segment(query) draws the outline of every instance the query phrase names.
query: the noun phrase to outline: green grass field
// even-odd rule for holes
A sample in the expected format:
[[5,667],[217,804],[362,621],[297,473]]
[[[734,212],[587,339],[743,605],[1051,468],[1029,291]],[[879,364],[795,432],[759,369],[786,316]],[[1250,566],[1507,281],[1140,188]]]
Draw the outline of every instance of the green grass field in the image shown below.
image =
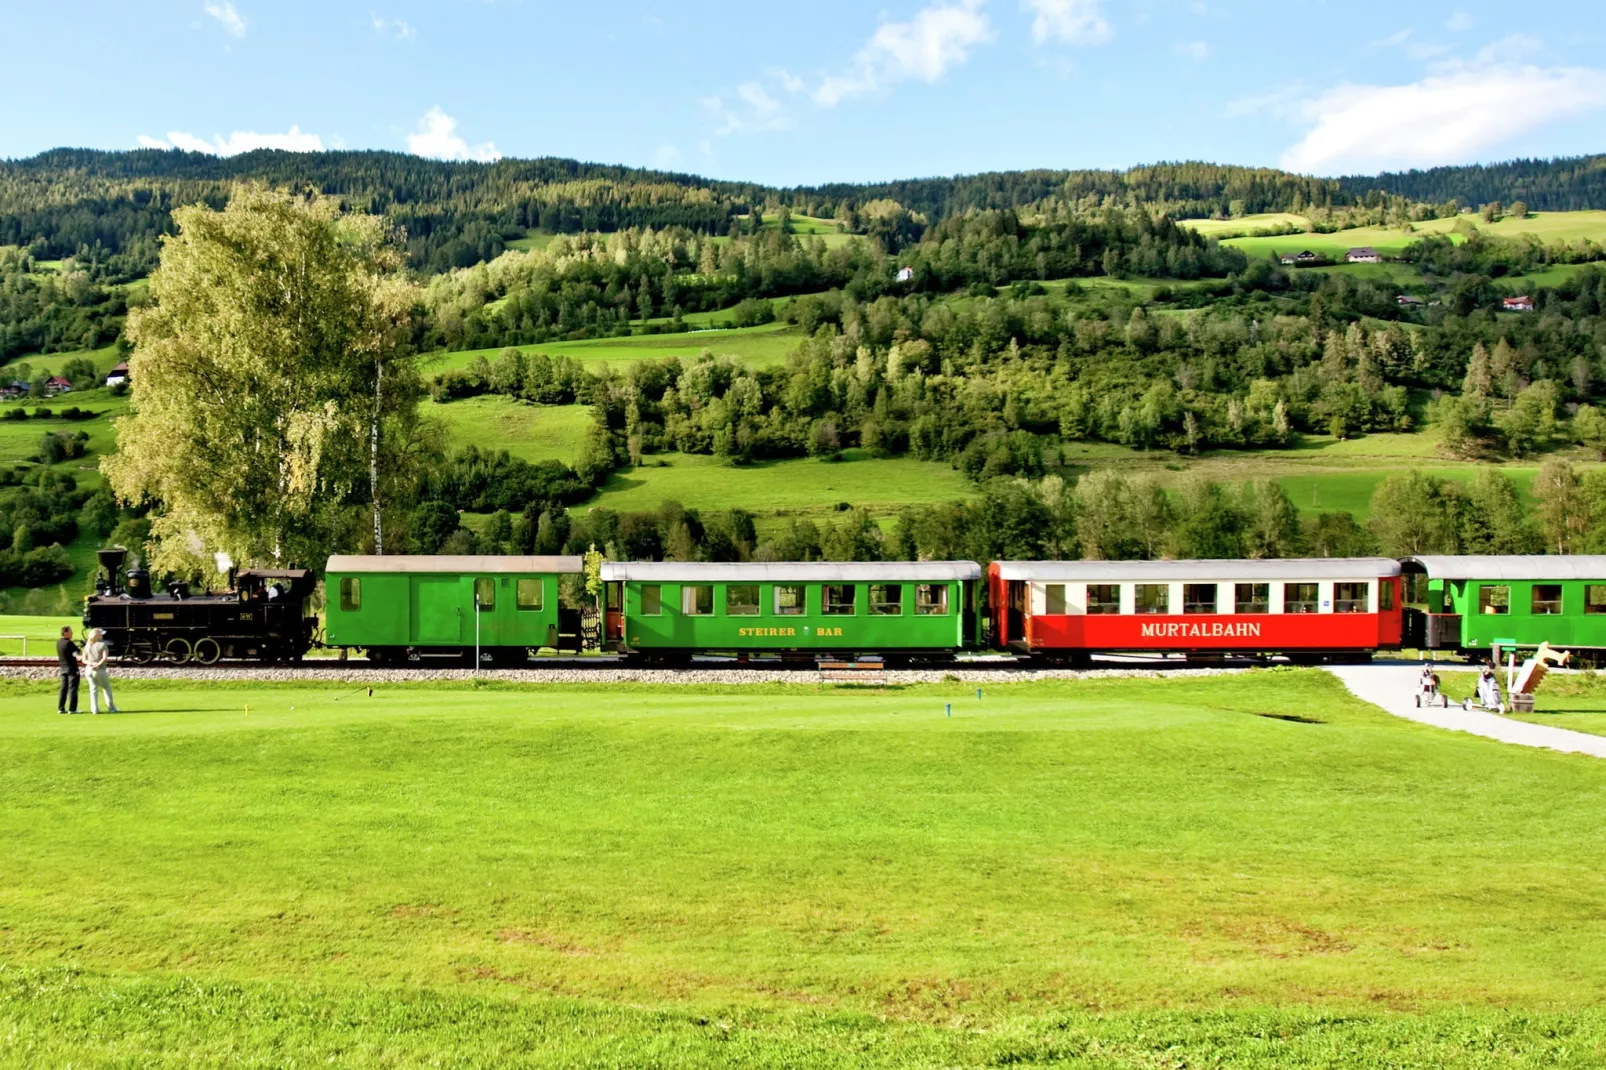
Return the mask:
[[49,683],[0,689],[0,841],[0,1061],[10,1065],[414,1065],[1316,1067],[1595,1067],[1606,1057],[1606,883],[1595,860],[1606,801],[1596,760],[1517,748],[1395,720],[1352,699],[1325,673],[1282,670],[1237,677],[1002,685],[825,691],[796,686],[722,687],[595,687],[339,686],[122,685],[123,716],[57,718]]
[[[566,355],[593,368],[599,364],[674,357],[694,358],[707,348],[717,355],[729,355],[756,367],[782,363],[803,338],[799,332],[785,323],[776,322],[749,328],[693,331],[688,333],[647,335],[525,345],[516,347],[527,353],[542,352],[551,356]],[[446,370],[465,367],[476,355],[494,360],[504,347],[491,349],[432,353],[421,358],[420,369],[425,375],[434,375]]]
[[1207,236],[1230,237],[1250,234],[1257,230],[1286,226],[1308,229],[1311,223],[1307,217],[1288,212],[1272,212],[1246,215],[1238,218],[1221,220],[1209,219],[1196,219],[1178,220],[1180,224]]
[[610,475],[595,498],[575,511],[581,512],[600,506],[620,511],[654,510],[665,500],[675,500],[688,507],[713,511],[740,506],[764,520],[793,516],[828,519],[836,516],[839,502],[865,508],[878,517],[891,516],[901,505],[944,502],[969,497],[976,490],[961,473],[943,464],[907,458],[871,459],[856,450],[848,450],[840,462],[806,459],[764,462],[741,466],[722,465],[710,456],[678,454],[652,455],[644,467],[619,469]]
[[552,406],[533,404],[502,396],[489,395],[439,404],[427,401],[421,404],[420,413],[444,423],[454,445],[473,444],[485,450],[506,450],[512,455],[532,462],[549,459],[572,463],[582,446],[591,425],[591,409],[582,405]]
[[118,363],[117,346],[109,345],[102,348],[46,354],[34,354],[15,358],[0,367],[0,378],[15,374],[19,365],[27,365],[33,373],[59,374],[68,362],[80,358],[88,358],[93,362],[102,376]]
[[1411,224],[1411,230],[1379,226],[1356,228],[1325,234],[1304,234],[1223,239],[1223,244],[1239,248],[1254,257],[1275,253],[1286,255],[1308,249],[1317,253],[1339,258],[1351,247],[1372,246],[1385,255],[1396,255],[1412,242],[1428,234],[1448,234],[1462,221],[1477,227],[1483,233],[1504,237],[1533,235],[1546,242],[1586,239],[1606,243],[1606,211],[1586,211],[1534,213],[1525,219],[1506,217],[1494,224],[1484,224],[1476,215],[1464,214],[1456,218],[1431,220]]

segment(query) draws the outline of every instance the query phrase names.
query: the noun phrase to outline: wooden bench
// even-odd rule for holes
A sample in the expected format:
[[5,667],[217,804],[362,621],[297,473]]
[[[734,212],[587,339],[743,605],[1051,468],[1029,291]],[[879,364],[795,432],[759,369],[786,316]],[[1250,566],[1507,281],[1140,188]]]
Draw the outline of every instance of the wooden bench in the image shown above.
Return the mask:
[[817,666],[819,673],[819,686],[823,687],[827,683],[859,684],[886,687],[888,682],[884,661],[878,658],[873,660],[845,661],[818,661]]

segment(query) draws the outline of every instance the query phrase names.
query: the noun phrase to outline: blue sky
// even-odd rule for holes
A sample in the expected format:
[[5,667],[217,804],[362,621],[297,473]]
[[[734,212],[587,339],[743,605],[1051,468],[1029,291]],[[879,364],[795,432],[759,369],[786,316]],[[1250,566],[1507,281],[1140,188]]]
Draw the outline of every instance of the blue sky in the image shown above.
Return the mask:
[[197,0],[100,2],[0,0],[0,38],[7,46],[10,99],[0,113],[0,156],[19,158],[59,144],[116,149],[168,144],[226,153],[265,144],[293,148],[383,148],[451,158],[554,155],[790,185],[1037,167],[1121,167],[1158,160],[1199,159],[1335,174],[1506,158],[1606,151],[1606,3],[1596,0],[1517,4],[1423,0],[1254,0],[891,0],[882,8],[830,0],[772,5],[539,2],[535,0]]

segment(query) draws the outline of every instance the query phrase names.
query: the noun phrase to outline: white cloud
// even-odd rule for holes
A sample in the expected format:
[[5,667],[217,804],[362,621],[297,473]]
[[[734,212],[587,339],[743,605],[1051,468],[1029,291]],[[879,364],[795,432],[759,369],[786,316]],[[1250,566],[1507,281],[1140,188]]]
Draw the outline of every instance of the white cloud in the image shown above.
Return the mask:
[[961,0],[957,3],[938,3],[920,10],[910,21],[883,23],[854,57],[847,73],[825,77],[812,96],[819,105],[830,108],[851,96],[872,92],[889,85],[916,78],[934,84],[952,67],[966,61],[972,48],[993,38],[988,18],[980,11],[981,0]]
[[1446,23],[1446,27],[1454,32],[1463,32],[1471,28],[1474,23],[1473,17],[1462,11],[1456,11]]
[[751,81],[740,84],[735,92],[739,103],[728,103],[721,94],[702,99],[701,105],[716,120],[715,137],[727,137],[733,134],[782,130],[791,128],[791,119],[784,113],[781,103],[771,96],[759,82]]
[[237,39],[243,39],[246,34],[247,23],[237,10],[232,0],[222,0],[222,3],[210,2],[204,3],[203,11],[221,23],[226,32]]
[[1033,13],[1032,34],[1035,42],[1042,44],[1051,40],[1074,45],[1096,45],[1108,41],[1112,35],[1111,27],[1101,11],[1100,0],[1023,0],[1022,9]]
[[806,83],[804,79],[791,73],[783,68],[770,68],[768,72],[782,87],[786,92],[795,94],[802,92],[806,89]]
[[1203,41],[1178,42],[1172,47],[1173,54],[1196,61],[1201,61],[1209,57],[1212,53],[1211,45]]
[[1475,158],[1487,150],[1557,119],[1606,108],[1606,70],[1587,68],[1544,68],[1510,63],[1495,67],[1451,65],[1416,82],[1398,86],[1341,85],[1301,105],[1301,117],[1312,125],[1303,138],[1282,155],[1282,167],[1299,172],[1340,173],[1461,163]]
[[397,40],[413,40],[416,36],[416,28],[404,20],[400,19],[387,19],[371,11],[370,18],[375,31],[381,37],[393,38]]
[[415,155],[450,160],[472,160],[482,162],[493,162],[501,158],[501,154],[490,141],[471,146],[456,133],[457,121],[435,105],[419,119],[417,132],[407,135],[407,151]]
[[660,170],[670,170],[679,159],[681,155],[680,151],[676,146],[668,144],[661,144],[656,151],[654,159],[654,166]]
[[259,133],[252,131],[234,131],[226,139],[216,134],[211,142],[187,132],[171,131],[163,139],[141,134],[136,138],[140,147],[165,150],[175,148],[187,151],[226,157],[258,149],[276,149],[294,152],[320,152],[325,149],[322,140],[317,134],[301,132],[297,125],[292,125],[285,133]]
[[1413,31],[1407,28],[1386,37],[1374,40],[1368,43],[1367,48],[1372,49],[1379,49],[1396,47],[1404,45],[1411,36]]

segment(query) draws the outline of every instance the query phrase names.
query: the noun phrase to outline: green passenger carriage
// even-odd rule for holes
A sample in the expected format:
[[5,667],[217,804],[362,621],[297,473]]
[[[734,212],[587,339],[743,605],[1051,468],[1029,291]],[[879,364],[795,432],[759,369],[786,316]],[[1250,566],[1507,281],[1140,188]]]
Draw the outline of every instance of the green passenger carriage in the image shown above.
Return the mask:
[[604,632],[606,649],[650,657],[689,654],[694,652],[859,654],[884,653],[896,656],[951,652],[980,645],[977,591],[982,570],[975,562],[797,563],[608,563],[602,565],[606,601]]
[[580,649],[580,612],[559,607],[559,584],[562,576],[582,572],[582,560],[576,556],[412,556],[334,555],[325,568],[327,646],[367,648],[370,660],[383,665],[431,657],[470,658],[476,650],[487,663],[521,662],[540,647]]
[[1496,646],[1506,651],[1535,649],[1544,641],[1559,649],[1606,654],[1606,555],[1426,556],[1404,558],[1401,566],[1407,582],[1404,646],[1425,649],[1461,651],[1470,655],[1489,655]]

